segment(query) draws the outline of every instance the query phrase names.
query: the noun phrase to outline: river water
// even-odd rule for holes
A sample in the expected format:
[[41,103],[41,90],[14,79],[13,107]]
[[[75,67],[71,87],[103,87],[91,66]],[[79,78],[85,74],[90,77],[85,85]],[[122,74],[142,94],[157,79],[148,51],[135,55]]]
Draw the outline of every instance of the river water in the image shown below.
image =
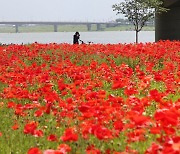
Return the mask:
[[[10,43],[17,44],[25,44],[37,42],[40,43],[68,43],[72,44],[72,40],[74,32],[46,32],[42,33],[0,33],[0,43],[5,44],[12,44]],[[106,31],[108,32],[103,31],[99,32],[80,32],[80,39],[84,41],[86,43],[90,41],[96,44],[99,43],[106,44],[111,43],[109,44],[126,43],[131,43],[135,42],[135,32],[133,31]],[[155,32],[153,31],[141,31],[139,34],[139,42],[144,42],[142,43],[149,42],[154,42],[155,40]]]

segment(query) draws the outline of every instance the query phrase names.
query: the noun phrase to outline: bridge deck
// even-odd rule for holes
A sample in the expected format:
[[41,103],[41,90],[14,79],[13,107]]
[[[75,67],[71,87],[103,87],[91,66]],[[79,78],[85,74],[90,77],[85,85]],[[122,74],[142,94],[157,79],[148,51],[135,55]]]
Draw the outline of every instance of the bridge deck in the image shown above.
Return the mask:
[[112,24],[112,22],[60,22],[46,21],[0,21],[0,24],[9,24],[13,25],[12,24],[16,25],[16,24],[20,25],[31,24],[42,24],[49,25],[47,24],[52,25],[68,25],[68,24],[72,25],[85,24],[83,25],[92,24]]
[[112,27],[120,25],[118,24],[120,23],[112,22],[60,22],[44,21],[0,21],[0,24],[7,25],[15,25],[15,30],[17,34],[19,31],[18,27],[24,25],[53,25],[54,27],[54,32],[57,32],[58,30],[58,25],[85,25],[87,26],[87,30],[90,31],[91,31],[91,25],[93,25],[93,24],[97,26],[97,31],[98,31],[102,30],[101,25],[105,25],[107,27]]

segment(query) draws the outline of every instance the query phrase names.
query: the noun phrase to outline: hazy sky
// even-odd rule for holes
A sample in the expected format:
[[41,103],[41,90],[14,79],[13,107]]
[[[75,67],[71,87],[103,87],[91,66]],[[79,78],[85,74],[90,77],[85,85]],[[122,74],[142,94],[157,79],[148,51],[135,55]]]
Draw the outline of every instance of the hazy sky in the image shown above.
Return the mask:
[[0,10],[0,21],[110,21],[114,19],[119,18],[118,17],[115,12],[112,11],[112,5],[123,0],[0,0],[1,7]]

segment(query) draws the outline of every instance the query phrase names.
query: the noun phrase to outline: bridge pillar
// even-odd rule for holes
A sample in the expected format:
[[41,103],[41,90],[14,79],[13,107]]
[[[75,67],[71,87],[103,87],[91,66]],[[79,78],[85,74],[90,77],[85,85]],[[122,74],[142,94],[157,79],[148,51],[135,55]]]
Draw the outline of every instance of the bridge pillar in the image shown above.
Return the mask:
[[19,25],[17,23],[15,26],[15,32],[18,33],[19,31]]
[[91,31],[91,24],[87,24],[87,27],[88,31]]
[[58,32],[58,25],[56,24],[54,24],[54,32]]
[[111,24],[106,24],[106,26],[105,24],[106,28],[112,27],[109,25]]
[[101,24],[97,24],[97,31],[101,31]]
[[179,6],[171,7],[170,7],[168,11],[164,13],[156,15],[155,20],[155,39],[156,41],[163,40],[180,40],[180,4]]

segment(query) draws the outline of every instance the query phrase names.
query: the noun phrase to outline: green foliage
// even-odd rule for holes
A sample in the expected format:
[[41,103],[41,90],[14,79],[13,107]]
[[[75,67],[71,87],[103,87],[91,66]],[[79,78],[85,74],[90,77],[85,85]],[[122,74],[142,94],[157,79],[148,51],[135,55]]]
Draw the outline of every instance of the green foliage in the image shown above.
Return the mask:
[[113,11],[117,11],[117,14],[123,14],[134,26],[136,33],[136,43],[138,43],[138,32],[140,32],[144,26],[146,22],[154,18],[155,17],[155,13],[159,13],[165,11],[166,11],[166,9],[162,7],[162,2],[159,0],[125,0],[125,2],[122,2],[118,4],[113,5]]

